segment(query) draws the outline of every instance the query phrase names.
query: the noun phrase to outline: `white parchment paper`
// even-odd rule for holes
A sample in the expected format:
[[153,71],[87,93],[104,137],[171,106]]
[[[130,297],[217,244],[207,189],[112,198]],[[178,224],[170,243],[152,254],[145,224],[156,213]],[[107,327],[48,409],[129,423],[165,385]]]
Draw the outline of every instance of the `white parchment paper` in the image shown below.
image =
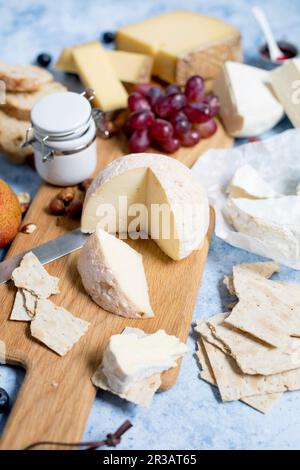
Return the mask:
[[207,190],[210,203],[215,208],[216,219],[215,232],[217,236],[233,246],[244,249],[262,256],[273,259],[295,269],[300,269],[300,248],[292,255],[287,256],[257,239],[246,234],[237,232],[227,220],[224,215],[226,203],[226,196],[225,191],[235,172],[238,168],[247,163],[257,170],[262,177],[271,185],[274,190],[285,195],[295,195],[297,186],[300,181],[300,129],[292,129],[263,141],[248,143],[232,149],[210,149],[193,165],[193,170],[200,182]]

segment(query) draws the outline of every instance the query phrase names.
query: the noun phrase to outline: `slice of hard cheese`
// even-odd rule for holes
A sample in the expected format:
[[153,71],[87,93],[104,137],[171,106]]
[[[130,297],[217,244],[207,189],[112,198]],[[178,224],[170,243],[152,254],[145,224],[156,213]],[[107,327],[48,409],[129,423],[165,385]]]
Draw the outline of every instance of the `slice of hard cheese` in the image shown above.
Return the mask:
[[78,262],[78,269],[85,289],[96,303],[106,310],[125,317],[134,318],[145,318],[154,316],[149,299],[147,282],[143,266],[142,256],[123,241],[97,227],[96,233],[91,235],[81,251]]
[[264,70],[244,64],[228,61],[224,65],[215,79],[213,87],[215,93],[219,96],[221,104],[220,114],[227,131],[231,135],[237,137],[247,137],[256,136],[274,127],[280,120],[283,116],[284,112],[282,107],[268,87],[269,73]]
[[300,127],[300,59],[294,59],[290,61],[274,70],[270,73],[270,79],[271,85],[274,90],[276,95],[283,106],[286,113],[295,128]]
[[91,233],[95,231],[97,223],[110,232],[134,232],[135,214],[139,211],[144,217],[138,217],[140,229],[149,234],[163,251],[174,260],[182,259],[187,256],[201,245],[207,232],[209,221],[209,209],[208,200],[205,192],[196,179],[190,169],[175,159],[157,154],[131,154],[113,161],[102,171],[98,174],[87,192],[84,204],[81,225],[82,232]]
[[84,85],[94,90],[96,95],[93,104],[94,104],[104,111],[110,111],[127,107],[127,93],[119,79],[115,70],[104,49],[98,44],[92,47],[80,46],[73,49],[72,53],[75,65],[79,75]]
[[[105,52],[114,68],[118,78],[121,82],[136,83],[145,83],[150,81],[153,63],[152,57],[144,54],[133,53],[121,51],[107,50]],[[80,46],[75,46],[63,49],[55,65],[56,68],[71,73],[78,73],[76,65],[73,56],[73,50],[78,47],[85,47],[85,49],[98,49],[99,44],[98,40],[93,42],[87,43]]]
[[146,54],[154,57],[154,68],[153,73],[165,81],[184,84],[191,75],[200,74],[204,79],[214,77],[225,60],[242,60],[242,55],[239,31],[228,23],[215,18],[188,11],[174,11],[134,24],[120,28],[116,35],[116,48],[121,50]]

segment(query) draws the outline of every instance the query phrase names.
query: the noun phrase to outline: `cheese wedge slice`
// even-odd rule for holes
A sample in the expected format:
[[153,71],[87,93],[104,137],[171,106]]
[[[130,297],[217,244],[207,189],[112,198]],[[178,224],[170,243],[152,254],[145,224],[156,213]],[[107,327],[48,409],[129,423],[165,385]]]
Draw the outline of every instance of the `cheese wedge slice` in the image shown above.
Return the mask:
[[[150,81],[153,64],[153,61],[152,57],[144,54],[133,53],[122,51],[110,50],[106,50],[105,53],[113,66],[119,80],[123,82],[134,83],[145,83]],[[78,73],[78,71],[73,56],[73,50],[77,47],[85,47],[85,49],[96,49],[100,46],[98,41],[94,41],[88,43],[63,49],[55,65],[55,68],[71,73]]]
[[82,213],[81,228],[83,232],[88,233],[94,232],[98,223],[106,230],[110,232],[129,233],[139,230],[149,235],[168,256],[175,260],[181,259],[187,256],[201,245],[207,232],[209,221],[209,209],[208,200],[205,192],[196,179],[190,169],[175,159],[157,154],[131,154],[113,161],[102,171],[97,175],[87,192]]
[[290,61],[274,70],[270,73],[270,81],[273,89],[276,95],[283,107],[293,126],[297,128],[300,127],[300,59],[294,59]]
[[124,87],[120,81],[113,66],[110,61],[105,51],[99,43],[91,48],[83,46],[79,46],[73,49],[72,53],[75,65],[79,75],[82,81],[85,86],[94,90],[96,95],[93,103],[105,112],[128,107],[127,106],[127,99],[128,95]]
[[154,68],[153,73],[165,81],[184,85],[190,75],[199,74],[205,79],[214,77],[225,60],[242,60],[242,55],[239,31],[231,25],[218,19],[193,12],[185,11],[173,11],[149,19],[145,21],[120,28],[116,35],[116,47],[120,50],[151,55],[154,59]]
[[270,186],[259,174],[251,165],[246,164],[237,169],[227,189],[227,193],[228,193],[230,197],[237,198],[260,199],[271,198],[280,196],[280,194],[276,193]]
[[[260,241],[262,247],[267,248],[275,253],[278,261],[285,257],[299,261],[300,257],[300,200],[299,196],[286,196],[278,198],[255,200],[241,198],[235,199],[229,199],[227,207],[227,214],[235,229],[240,232],[244,233]],[[248,245],[251,246],[251,240]]]
[[142,255],[137,252],[123,241],[104,231],[99,226],[95,233],[91,235],[81,251],[78,261],[78,269],[85,289],[96,303],[106,310],[124,317],[133,318],[145,318],[154,316],[149,300],[148,287],[143,265]]
[[283,108],[270,90],[268,85],[269,73],[264,70],[244,64],[228,61],[224,65],[215,79],[213,87],[215,93],[219,96],[221,104],[220,113],[222,119],[228,133],[235,137],[249,137],[256,136],[274,127],[282,118],[284,114]]

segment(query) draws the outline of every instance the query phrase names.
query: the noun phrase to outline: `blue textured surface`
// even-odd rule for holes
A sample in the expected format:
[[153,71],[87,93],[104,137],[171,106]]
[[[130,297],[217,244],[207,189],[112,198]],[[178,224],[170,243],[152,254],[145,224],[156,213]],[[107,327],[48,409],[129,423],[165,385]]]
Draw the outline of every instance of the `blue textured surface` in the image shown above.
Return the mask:
[[[99,393],[92,409],[85,431],[85,439],[100,439],[108,432],[113,430],[125,419],[130,418],[135,426],[124,437],[119,449],[299,449],[300,417],[300,392],[286,393],[267,415],[263,415],[238,402],[222,404],[215,390],[198,379],[199,371],[192,353],[196,346],[192,331],[188,340],[192,352],[184,359],[179,379],[175,387],[169,391],[155,396],[151,409],[138,408],[106,393]],[[277,38],[286,38],[300,46],[300,17],[299,0],[284,2],[280,0],[266,0],[262,1],[236,0],[230,3],[225,0],[187,0],[183,1],[171,0],[103,0],[98,2],[90,0],[62,0],[58,2],[43,0],[36,1],[0,0],[0,39],[1,45],[0,60],[27,63],[32,61],[38,52],[47,51],[56,57],[62,47],[93,39],[106,30],[112,30],[121,25],[168,10],[184,8],[211,14],[230,21],[241,29],[246,61],[254,64],[258,62],[257,49],[262,41],[261,33],[251,14],[251,5],[262,4],[269,17]],[[234,263],[257,261],[257,257],[241,250],[235,249],[213,238],[193,318],[203,318],[221,311],[228,300],[222,281],[223,275],[230,272]],[[34,194],[40,182],[38,177],[30,168],[14,166],[0,157],[0,176],[10,183],[16,191],[26,190]],[[0,369],[0,386],[5,387],[14,400],[23,378],[23,371],[3,365]],[[300,273],[284,268],[279,278],[300,281]],[[288,127],[289,123],[285,120],[275,131],[278,132]],[[4,426],[4,417],[0,415],[0,433]]]

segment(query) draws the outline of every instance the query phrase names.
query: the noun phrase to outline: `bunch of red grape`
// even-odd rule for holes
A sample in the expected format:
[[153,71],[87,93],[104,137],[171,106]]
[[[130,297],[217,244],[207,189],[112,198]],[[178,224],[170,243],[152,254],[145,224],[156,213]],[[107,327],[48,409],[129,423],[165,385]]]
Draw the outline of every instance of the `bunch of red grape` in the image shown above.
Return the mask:
[[205,95],[205,88],[204,79],[196,75],[189,78],[186,84],[184,92],[176,85],[169,85],[164,92],[161,87],[148,84],[136,84],[134,92],[128,96],[128,107],[131,113],[123,128],[129,139],[129,145],[131,152],[142,152],[153,146],[167,153],[174,153],[180,146],[191,147],[198,143],[201,138],[208,138],[216,132],[217,126],[215,119],[220,107],[220,103],[218,97],[214,95]]

